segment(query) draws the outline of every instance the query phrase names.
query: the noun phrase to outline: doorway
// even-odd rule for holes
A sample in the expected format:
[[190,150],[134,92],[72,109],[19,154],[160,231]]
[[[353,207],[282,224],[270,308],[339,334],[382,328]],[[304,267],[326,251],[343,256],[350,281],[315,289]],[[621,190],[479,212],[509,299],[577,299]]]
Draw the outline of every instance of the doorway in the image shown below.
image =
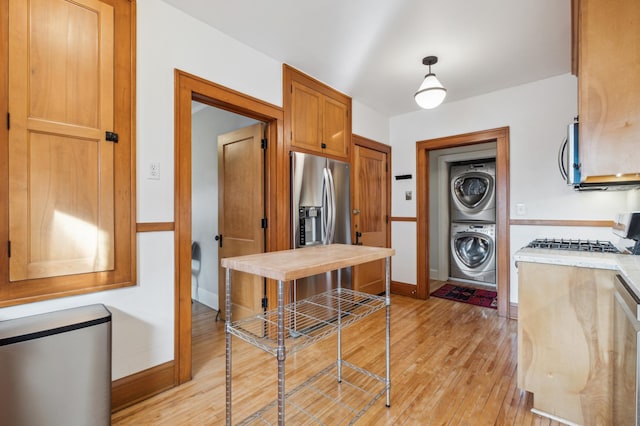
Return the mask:
[[510,282],[509,277],[509,264],[510,254],[508,233],[509,209],[509,127],[495,129],[435,139],[416,142],[417,176],[417,233],[419,237],[417,241],[417,298],[426,299],[430,293],[429,275],[430,267],[430,256],[429,243],[431,234],[429,225],[430,197],[430,156],[433,151],[449,148],[462,147],[480,144],[495,143],[496,163],[496,184],[495,188],[496,206],[496,260],[498,304],[498,315],[509,317]]
[[265,251],[271,251],[286,247],[288,243],[287,236],[282,230],[288,229],[289,214],[276,215],[276,211],[287,211],[288,200],[284,197],[278,198],[278,194],[287,194],[288,188],[285,179],[279,178],[276,171],[284,169],[288,161],[284,150],[282,133],[283,123],[283,113],[281,108],[179,70],[175,70],[175,116],[174,120],[175,134],[175,233],[175,299],[174,386],[191,380],[192,372],[191,304],[192,290],[192,175],[192,100],[266,123],[267,129],[267,146],[265,152],[265,212],[268,225],[265,234]]

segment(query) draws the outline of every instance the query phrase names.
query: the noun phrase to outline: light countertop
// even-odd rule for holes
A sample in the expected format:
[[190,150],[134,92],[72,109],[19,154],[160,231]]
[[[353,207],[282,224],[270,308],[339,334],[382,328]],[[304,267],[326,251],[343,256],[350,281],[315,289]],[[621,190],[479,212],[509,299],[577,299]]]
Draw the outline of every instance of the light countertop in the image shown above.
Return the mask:
[[356,265],[389,257],[395,255],[395,250],[388,248],[337,244],[321,245],[301,249],[287,250],[228,258],[221,259],[221,265],[226,268],[250,273],[277,280],[288,281]]
[[572,251],[566,250],[531,248],[523,248],[515,253],[514,258],[515,262],[527,262],[580,267],[589,268],[614,270],[622,275],[628,283],[634,286],[638,295],[640,295],[640,255],[635,255]]

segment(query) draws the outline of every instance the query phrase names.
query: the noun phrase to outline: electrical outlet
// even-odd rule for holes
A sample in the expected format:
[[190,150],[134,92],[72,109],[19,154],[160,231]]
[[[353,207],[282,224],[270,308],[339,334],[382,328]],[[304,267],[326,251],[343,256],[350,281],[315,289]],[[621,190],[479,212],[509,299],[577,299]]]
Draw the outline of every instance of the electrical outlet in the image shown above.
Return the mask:
[[161,179],[160,178],[160,163],[158,162],[150,162],[149,164],[149,168],[148,179],[157,180]]
[[517,203],[516,206],[516,215],[519,216],[525,216],[526,214],[526,207],[524,203]]

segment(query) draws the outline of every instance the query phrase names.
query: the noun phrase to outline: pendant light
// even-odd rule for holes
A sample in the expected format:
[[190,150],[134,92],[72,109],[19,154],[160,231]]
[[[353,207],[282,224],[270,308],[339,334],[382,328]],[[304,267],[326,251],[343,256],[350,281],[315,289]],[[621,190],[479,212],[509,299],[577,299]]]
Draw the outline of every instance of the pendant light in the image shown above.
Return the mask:
[[436,56],[428,56],[423,59],[423,64],[429,66],[429,72],[425,77],[417,92],[414,95],[416,103],[422,108],[427,109],[431,109],[440,105],[443,101],[446,95],[446,90],[436,77],[431,71],[431,65],[437,63],[438,59]]

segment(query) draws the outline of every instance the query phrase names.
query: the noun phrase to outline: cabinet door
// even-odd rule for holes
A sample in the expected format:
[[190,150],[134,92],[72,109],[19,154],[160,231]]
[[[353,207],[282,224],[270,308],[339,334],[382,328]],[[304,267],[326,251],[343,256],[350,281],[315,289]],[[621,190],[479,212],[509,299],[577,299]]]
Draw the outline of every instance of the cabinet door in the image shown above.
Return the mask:
[[291,144],[293,146],[319,152],[321,150],[322,132],[322,119],[323,97],[321,94],[302,84],[294,80],[291,84]]
[[640,97],[640,2],[636,0],[580,0],[579,108],[580,128],[580,152],[583,177],[623,174],[634,174],[640,172],[640,107],[637,102]]
[[613,349],[613,271],[578,267],[518,262],[518,386],[534,394],[533,403],[534,408],[578,424],[611,424],[612,388],[611,354]]
[[110,270],[114,268],[114,143],[105,141],[105,132],[113,130],[114,112],[114,12],[113,7],[97,0],[30,0],[9,0],[9,110],[11,114],[9,141],[9,221],[11,247],[10,281]]
[[323,106],[323,130],[322,141],[325,145],[324,151],[325,153],[341,157],[347,157],[351,133],[351,129],[349,117],[349,106],[337,100],[325,96]]

